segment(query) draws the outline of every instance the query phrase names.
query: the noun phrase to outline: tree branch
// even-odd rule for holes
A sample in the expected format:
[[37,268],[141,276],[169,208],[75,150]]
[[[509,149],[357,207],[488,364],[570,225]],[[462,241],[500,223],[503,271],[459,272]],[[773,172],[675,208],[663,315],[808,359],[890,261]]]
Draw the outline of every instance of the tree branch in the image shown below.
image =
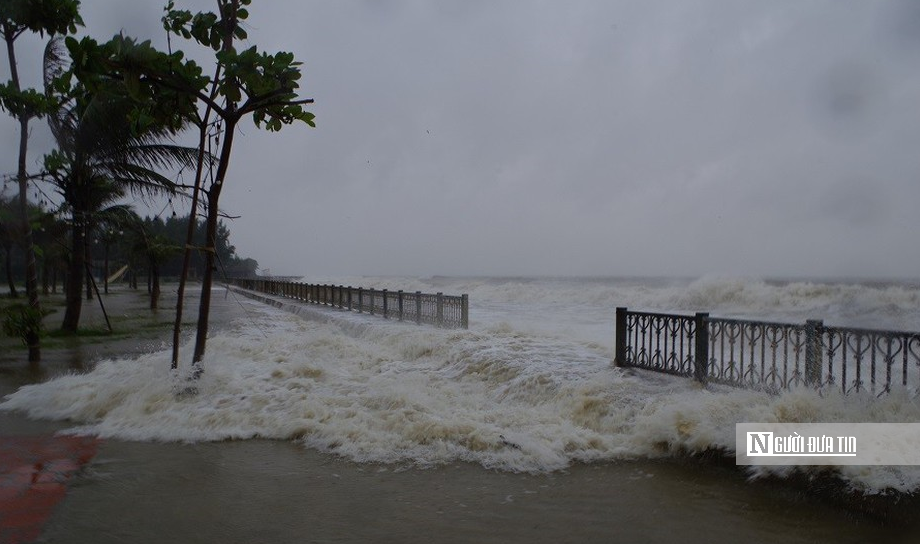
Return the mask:
[[[264,95],[255,100],[249,100],[237,111],[243,115],[251,113],[263,108],[279,106],[285,106],[309,104],[314,103],[314,99],[305,99],[290,101],[281,100],[277,101],[264,101],[283,93],[275,92]],[[289,91],[282,94],[292,94]]]

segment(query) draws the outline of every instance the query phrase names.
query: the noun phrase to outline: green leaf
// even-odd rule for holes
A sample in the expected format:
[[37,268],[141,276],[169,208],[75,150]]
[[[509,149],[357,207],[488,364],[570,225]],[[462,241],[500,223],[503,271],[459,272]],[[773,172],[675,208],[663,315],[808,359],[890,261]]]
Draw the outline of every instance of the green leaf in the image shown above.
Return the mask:
[[315,128],[316,126],[314,121],[315,119],[315,115],[309,112],[305,111],[298,116],[298,119],[306,123],[311,127]]

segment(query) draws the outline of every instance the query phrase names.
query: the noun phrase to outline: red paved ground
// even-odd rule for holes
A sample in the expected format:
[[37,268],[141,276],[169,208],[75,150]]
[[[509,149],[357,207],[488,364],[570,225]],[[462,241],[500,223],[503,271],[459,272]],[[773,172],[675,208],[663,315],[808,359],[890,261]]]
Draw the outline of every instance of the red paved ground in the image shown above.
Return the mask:
[[25,437],[0,437],[0,544],[19,544],[31,542],[38,538],[55,505],[65,496],[67,483],[75,471],[92,458],[96,452],[98,440],[91,437],[49,436],[29,436]]

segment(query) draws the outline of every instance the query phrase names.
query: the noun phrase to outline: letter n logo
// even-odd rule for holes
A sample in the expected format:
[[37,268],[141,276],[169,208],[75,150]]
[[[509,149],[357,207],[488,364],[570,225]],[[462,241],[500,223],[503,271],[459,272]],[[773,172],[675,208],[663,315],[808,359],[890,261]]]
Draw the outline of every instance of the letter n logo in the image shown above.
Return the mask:
[[773,432],[746,432],[747,442],[747,456],[768,456],[773,454]]

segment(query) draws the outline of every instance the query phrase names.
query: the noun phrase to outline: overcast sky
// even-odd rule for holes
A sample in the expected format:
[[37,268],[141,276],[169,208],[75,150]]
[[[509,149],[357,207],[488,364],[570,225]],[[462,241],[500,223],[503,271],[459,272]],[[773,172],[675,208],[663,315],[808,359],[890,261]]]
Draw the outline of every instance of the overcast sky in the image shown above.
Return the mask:
[[[230,223],[233,244],[275,274],[341,275],[567,275],[920,276],[920,1],[815,0],[505,1],[255,0],[250,8],[250,42],[267,51],[289,50],[303,63],[302,96],[315,98],[316,129],[297,125],[272,134],[244,125],[239,134],[222,203],[227,212],[241,217]],[[160,3],[152,0],[83,0],[84,32],[103,40],[120,31],[165,45]],[[23,37],[19,61],[32,85],[38,85],[41,41]],[[15,124],[3,117],[0,162],[15,171]],[[35,124],[31,165],[48,149],[43,128]],[[212,2],[177,0],[180,7],[212,10]],[[0,79],[9,77],[6,62],[0,64]]]

